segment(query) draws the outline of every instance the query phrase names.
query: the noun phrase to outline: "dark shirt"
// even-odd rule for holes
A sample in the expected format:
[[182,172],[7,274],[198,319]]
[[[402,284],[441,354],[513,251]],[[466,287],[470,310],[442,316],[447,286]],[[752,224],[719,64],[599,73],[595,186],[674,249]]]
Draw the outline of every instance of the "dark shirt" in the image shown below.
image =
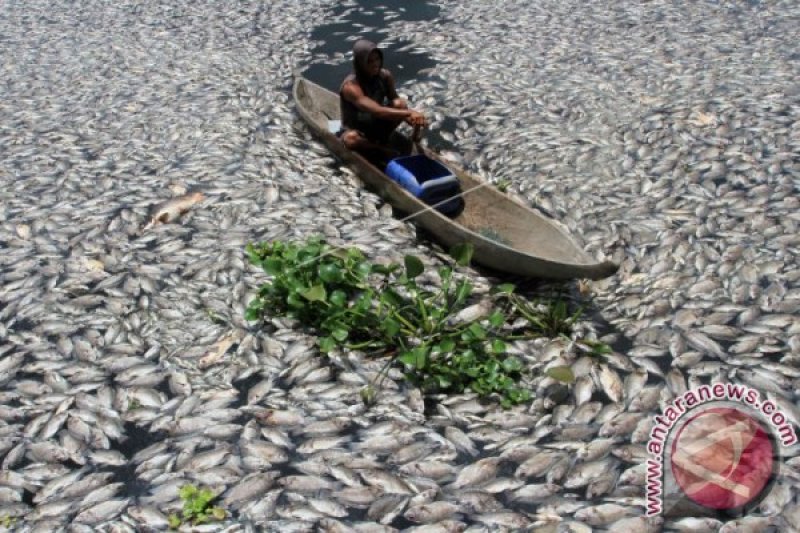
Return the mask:
[[344,98],[343,91],[345,84],[352,82],[358,83],[366,96],[382,106],[390,106],[389,95],[388,71],[382,69],[379,75],[367,81],[359,81],[354,74],[349,74],[340,87],[340,106],[342,125],[343,129],[358,130],[371,140],[384,140],[388,121],[374,117],[372,114],[359,109],[351,102]]

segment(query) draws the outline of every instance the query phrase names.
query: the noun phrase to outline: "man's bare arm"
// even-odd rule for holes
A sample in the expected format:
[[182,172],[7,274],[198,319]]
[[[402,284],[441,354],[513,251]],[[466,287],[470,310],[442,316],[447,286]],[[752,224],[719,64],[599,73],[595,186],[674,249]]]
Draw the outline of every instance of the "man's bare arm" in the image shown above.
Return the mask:
[[352,103],[359,109],[369,113],[378,118],[383,119],[408,120],[415,112],[412,110],[391,108],[382,106],[365,95],[357,83],[347,83],[343,89],[343,94],[344,98]]

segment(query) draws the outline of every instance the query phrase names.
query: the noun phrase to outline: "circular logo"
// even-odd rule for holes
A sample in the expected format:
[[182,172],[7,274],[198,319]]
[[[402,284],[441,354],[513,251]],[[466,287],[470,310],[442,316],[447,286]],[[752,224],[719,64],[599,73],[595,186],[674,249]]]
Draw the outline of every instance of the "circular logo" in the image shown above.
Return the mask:
[[671,447],[672,473],[681,490],[694,502],[708,508],[720,510],[731,510],[753,503],[767,488],[775,467],[775,446],[769,434],[759,421],[737,409],[726,407],[714,407],[706,410],[687,420],[677,433]]

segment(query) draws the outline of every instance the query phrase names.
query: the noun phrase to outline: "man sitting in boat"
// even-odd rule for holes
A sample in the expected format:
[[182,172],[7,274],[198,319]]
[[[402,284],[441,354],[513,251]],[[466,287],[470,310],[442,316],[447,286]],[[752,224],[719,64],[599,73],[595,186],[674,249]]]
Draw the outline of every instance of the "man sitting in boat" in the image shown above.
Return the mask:
[[383,68],[383,54],[376,44],[363,38],[355,42],[353,49],[353,59],[354,71],[346,77],[339,89],[342,127],[338,134],[348,149],[368,153],[370,152],[390,158],[400,155],[387,146],[391,133],[404,121],[415,128],[415,133],[426,124],[426,118],[421,112],[408,108],[406,101],[400,98],[396,91],[394,78],[388,70]]

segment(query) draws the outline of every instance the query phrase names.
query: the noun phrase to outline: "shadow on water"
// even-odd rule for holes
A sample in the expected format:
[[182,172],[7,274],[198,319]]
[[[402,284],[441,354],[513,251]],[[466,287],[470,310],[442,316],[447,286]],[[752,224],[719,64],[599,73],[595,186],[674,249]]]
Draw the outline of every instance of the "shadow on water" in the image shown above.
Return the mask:
[[369,0],[358,0],[337,5],[330,14],[328,22],[317,27],[311,33],[311,40],[319,43],[312,51],[317,58],[303,73],[306,78],[332,91],[338,91],[339,84],[352,69],[352,44],[358,38],[365,38],[377,43],[384,52],[386,67],[393,73],[398,86],[421,79],[420,72],[435,67],[435,62],[428,54],[415,52],[413,43],[392,38],[386,26],[395,20],[412,21],[430,20],[439,17],[440,7],[421,1],[387,0],[379,3]]
[[246,378],[233,382],[233,386],[237,390],[238,394],[236,401],[231,404],[230,408],[238,408],[247,404],[247,401],[249,390],[266,378],[260,372],[256,372]]
[[125,494],[132,497],[146,494],[150,488],[150,484],[146,481],[139,479],[136,474],[137,465],[132,459],[137,453],[158,442],[163,442],[169,437],[165,431],[150,432],[147,428],[139,426],[131,422],[125,422],[124,427],[125,440],[118,444],[116,449],[129,460],[124,464],[119,466],[107,468],[106,471],[114,475],[109,483],[120,482],[125,483]]

